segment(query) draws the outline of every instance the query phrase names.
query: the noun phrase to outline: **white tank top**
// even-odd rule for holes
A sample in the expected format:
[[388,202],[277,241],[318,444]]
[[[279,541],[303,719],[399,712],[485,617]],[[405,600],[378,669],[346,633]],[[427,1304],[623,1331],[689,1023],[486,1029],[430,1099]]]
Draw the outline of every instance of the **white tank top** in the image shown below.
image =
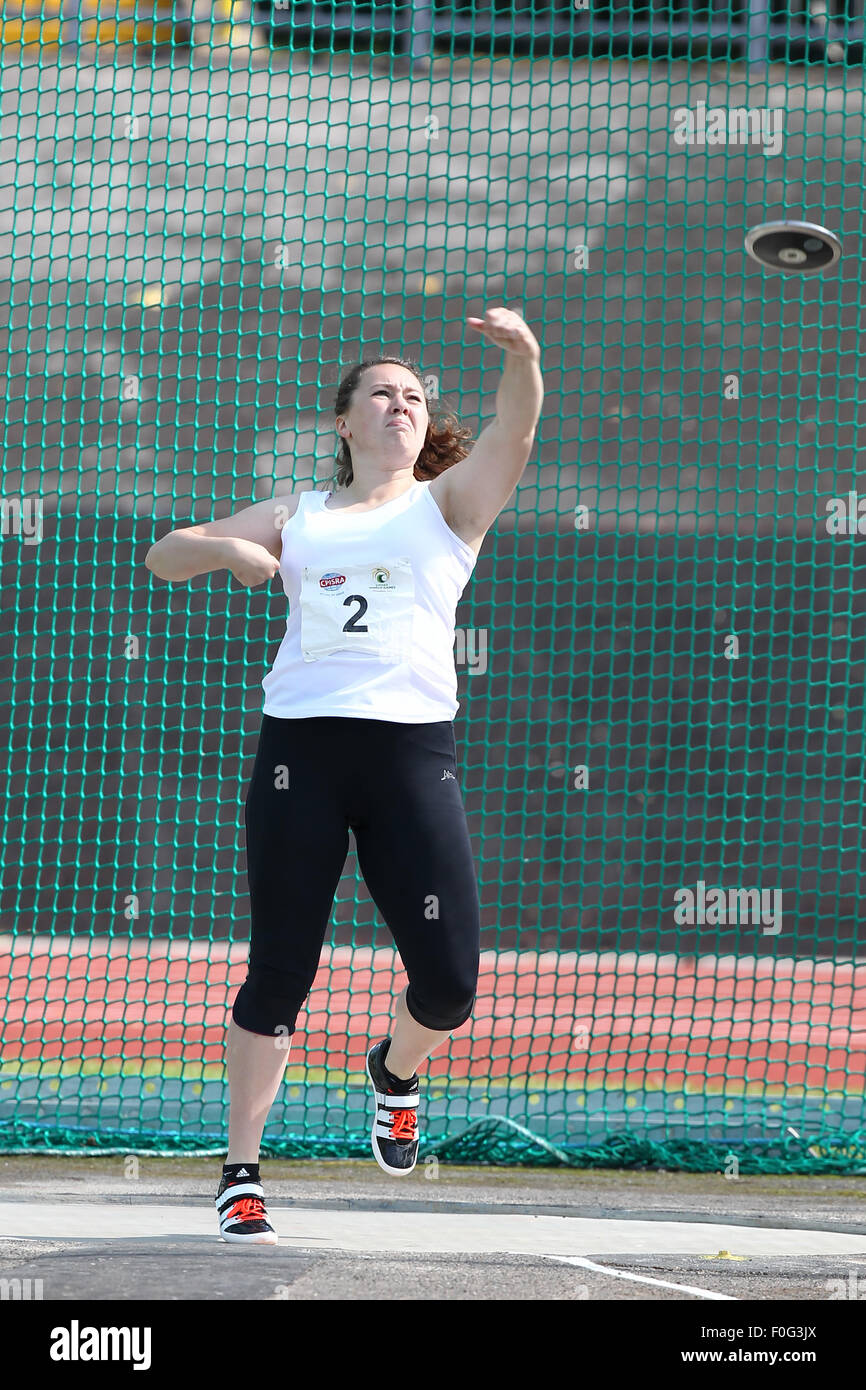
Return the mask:
[[281,719],[326,716],[360,717],[403,723],[451,721],[459,708],[454,652],[456,606],[477,561],[474,551],[450,529],[429,489],[431,483],[416,481],[402,496],[361,514],[325,508],[330,492],[301,492],[296,512],[282,527],[280,573],[289,606],[286,630],[272,668],[261,684],[265,693],[264,713]]

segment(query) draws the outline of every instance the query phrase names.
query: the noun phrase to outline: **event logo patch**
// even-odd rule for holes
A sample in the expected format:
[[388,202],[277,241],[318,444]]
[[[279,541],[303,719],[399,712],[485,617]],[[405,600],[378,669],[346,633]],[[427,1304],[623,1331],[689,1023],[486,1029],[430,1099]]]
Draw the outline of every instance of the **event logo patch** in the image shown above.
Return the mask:
[[338,589],[346,583],[346,576],[336,572],[328,572],[319,579],[319,588],[327,590]]

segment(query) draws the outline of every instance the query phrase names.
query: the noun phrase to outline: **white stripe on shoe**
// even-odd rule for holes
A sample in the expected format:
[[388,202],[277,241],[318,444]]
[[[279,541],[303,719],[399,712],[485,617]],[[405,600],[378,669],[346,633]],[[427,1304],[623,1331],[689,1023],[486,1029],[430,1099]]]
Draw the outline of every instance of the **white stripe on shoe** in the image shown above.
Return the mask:
[[264,1199],[264,1191],[261,1183],[250,1182],[234,1184],[228,1187],[220,1196],[215,1199],[219,1211],[226,1203],[231,1202],[236,1198],[242,1196],[257,1196]]
[[386,1094],[375,1091],[375,1097],[378,1104],[384,1108],[397,1109],[407,1109],[419,1106],[420,1097],[419,1093],[400,1095],[390,1093]]
[[[390,1140],[397,1142],[392,1134],[391,1128],[377,1123],[373,1131],[376,1137]],[[410,1139],[409,1136],[404,1136],[401,1142],[408,1143],[410,1142],[417,1143],[417,1138]]]
[[407,1107],[393,1107],[386,1109],[380,1107],[377,1111],[377,1120],[391,1124],[395,1113],[409,1108]]

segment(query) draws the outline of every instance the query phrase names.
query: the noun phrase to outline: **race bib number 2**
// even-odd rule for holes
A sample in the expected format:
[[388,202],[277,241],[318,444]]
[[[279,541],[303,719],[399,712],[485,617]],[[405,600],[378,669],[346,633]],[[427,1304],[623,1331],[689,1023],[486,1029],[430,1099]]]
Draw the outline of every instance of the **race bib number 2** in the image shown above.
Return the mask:
[[324,570],[307,567],[303,571],[300,597],[301,617],[301,643],[304,660],[313,661],[338,652],[355,651],[374,656],[384,663],[395,664],[410,659],[414,602],[414,582],[410,559],[404,557],[390,561],[388,565],[355,564]]

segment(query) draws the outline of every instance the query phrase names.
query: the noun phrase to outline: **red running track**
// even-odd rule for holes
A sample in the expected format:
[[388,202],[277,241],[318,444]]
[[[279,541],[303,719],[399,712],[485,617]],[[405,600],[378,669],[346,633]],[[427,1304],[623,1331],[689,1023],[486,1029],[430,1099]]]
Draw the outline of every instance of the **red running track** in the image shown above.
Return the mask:
[[[729,1083],[863,1092],[866,1073],[866,964],[735,956],[686,958],[648,954],[485,952],[482,956],[477,1002],[472,1018],[453,1035],[448,1052],[432,1059],[427,1074],[458,1079],[532,1075],[538,1085],[723,1091]],[[122,1059],[127,1062],[162,1058],[171,1063],[220,1063],[231,1002],[245,975],[246,944],[96,937],[0,936],[0,973],[9,980],[5,1001],[0,1001],[0,1051],[3,1061]],[[325,948],[315,982],[291,1045],[293,1063],[360,1072],[369,1041],[388,1033],[394,1000],[407,979],[392,948]]]

